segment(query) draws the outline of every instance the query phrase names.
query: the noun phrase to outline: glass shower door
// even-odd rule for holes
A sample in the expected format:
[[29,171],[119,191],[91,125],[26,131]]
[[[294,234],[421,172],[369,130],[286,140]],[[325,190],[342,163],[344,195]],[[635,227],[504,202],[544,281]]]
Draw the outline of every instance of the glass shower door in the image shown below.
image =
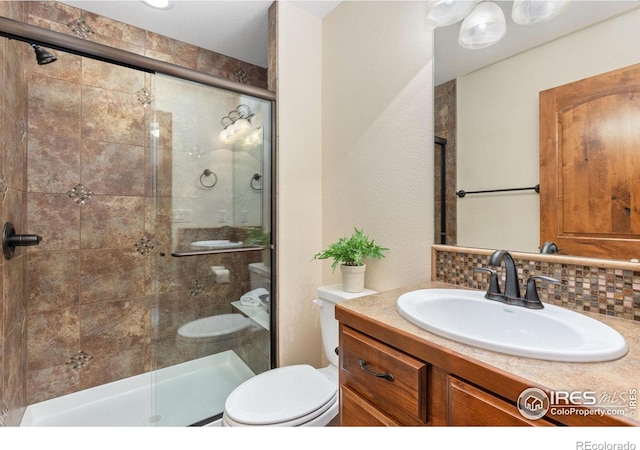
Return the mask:
[[155,415],[151,418],[157,425],[182,426],[209,420],[222,414],[227,394],[248,378],[271,368],[270,295],[271,154],[271,102],[163,75],[155,75],[155,114],[150,127],[155,156],[155,220],[154,239],[160,247],[153,260],[151,270],[155,295],[151,311]]

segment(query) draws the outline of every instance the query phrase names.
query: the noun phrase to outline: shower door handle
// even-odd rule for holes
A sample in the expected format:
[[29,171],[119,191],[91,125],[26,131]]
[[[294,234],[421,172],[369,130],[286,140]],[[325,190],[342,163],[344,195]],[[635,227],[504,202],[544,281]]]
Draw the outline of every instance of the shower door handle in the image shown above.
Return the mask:
[[29,246],[38,245],[42,239],[41,236],[33,234],[16,234],[14,226],[11,222],[6,222],[3,229],[2,239],[3,253],[6,260],[11,259],[15,251],[15,247],[20,246]]
[[177,257],[196,256],[217,254],[226,253],[234,253],[263,250],[267,248],[265,246],[261,246],[255,245],[256,246],[239,247],[221,248],[209,250],[185,251],[180,251],[172,252],[170,256]]

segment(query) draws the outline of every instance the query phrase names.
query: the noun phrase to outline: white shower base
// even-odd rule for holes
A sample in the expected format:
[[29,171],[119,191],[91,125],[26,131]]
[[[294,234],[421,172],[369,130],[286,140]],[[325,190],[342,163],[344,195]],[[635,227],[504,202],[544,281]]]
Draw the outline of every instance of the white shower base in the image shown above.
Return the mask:
[[227,396],[240,384],[256,374],[232,350],[223,352],[81,391],[28,406],[21,423],[22,427],[89,426],[187,426],[221,413]]

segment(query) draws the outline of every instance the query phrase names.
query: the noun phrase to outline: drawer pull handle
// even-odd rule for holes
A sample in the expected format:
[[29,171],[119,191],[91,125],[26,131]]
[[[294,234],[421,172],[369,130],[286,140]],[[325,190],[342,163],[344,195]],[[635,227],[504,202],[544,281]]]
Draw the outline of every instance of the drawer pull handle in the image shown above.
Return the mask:
[[372,371],[366,367],[366,362],[361,358],[359,358],[358,361],[361,368],[362,369],[366,372],[376,377],[384,379],[390,382],[394,382],[394,376],[388,373],[377,373]]

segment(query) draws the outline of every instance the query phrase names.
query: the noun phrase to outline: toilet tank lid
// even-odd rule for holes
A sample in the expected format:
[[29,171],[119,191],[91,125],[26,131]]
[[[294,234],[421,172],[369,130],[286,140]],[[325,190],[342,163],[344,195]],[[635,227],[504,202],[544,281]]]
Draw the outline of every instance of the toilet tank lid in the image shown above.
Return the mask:
[[377,293],[377,291],[366,289],[358,293],[354,293],[346,292],[342,290],[342,283],[338,284],[330,285],[319,287],[317,290],[318,297],[323,300],[329,301],[335,303],[339,303],[343,301]]
[[261,263],[252,263],[248,264],[249,271],[265,276],[269,276],[270,274],[270,268],[266,266],[264,265],[266,264],[259,262]]

